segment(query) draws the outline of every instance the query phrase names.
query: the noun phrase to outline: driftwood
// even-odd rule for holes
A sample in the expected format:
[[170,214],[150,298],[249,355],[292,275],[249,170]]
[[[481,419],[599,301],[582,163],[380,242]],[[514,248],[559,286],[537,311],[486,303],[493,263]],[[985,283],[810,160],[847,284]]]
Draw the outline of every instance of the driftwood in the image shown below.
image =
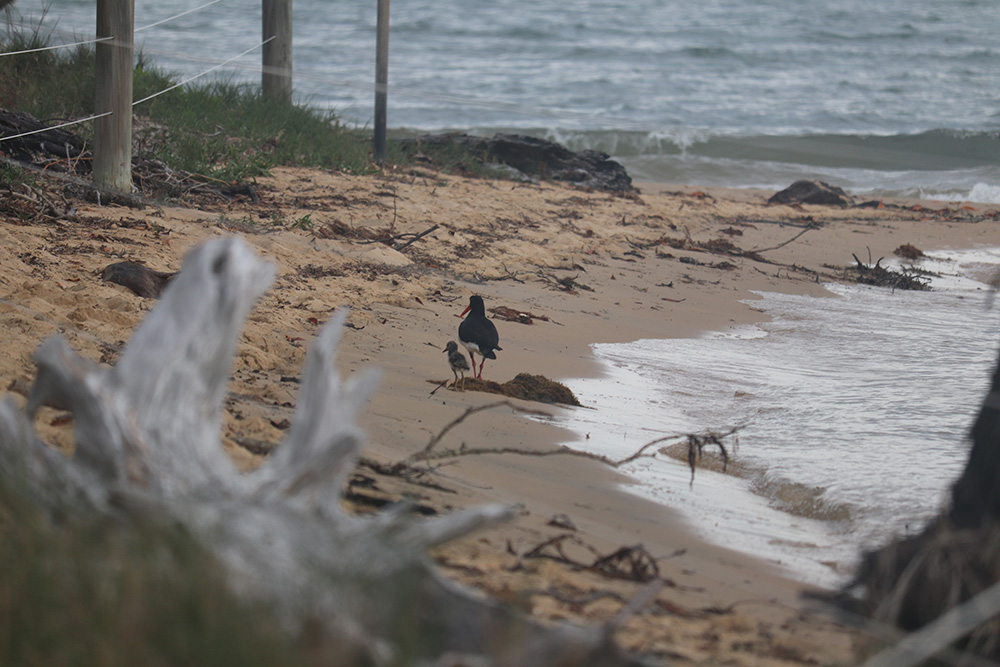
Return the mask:
[[[275,273],[239,239],[222,239],[195,248],[111,369],[78,357],[61,337],[47,339],[36,352],[37,375],[23,412],[11,398],[0,401],[0,478],[26,486],[32,501],[56,518],[68,506],[136,527],[158,519],[181,527],[218,558],[234,591],[275,608],[292,631],[319,624],[323,631],[365,657],[365,664],[433,664],[444,655],[468,656],[468,663],[497,665],[630,664],[613,646],[607,629],[597,632],[570,626],[543,628],[493,601],[476,597],[443,580],[425,555],[428,548],[512,516],[509,507],[487,506],[443,517],[416,520],[403,507],[369,518],[350,515],[339,507],[344,485],[358,460],[363,435],[355,424],[356,415],[377,385],[377,372],[360,373],[342,383],[332,364],[346,316],[341,312],[321,330],[306,360],[295,416],[286,439],[256,471],[242,475],[223,452],[219,436],[229,368],[245,317]],[[42,443],[31,422],[41,404],[65,405],[73,413],[76,449],[70,458]]]
[[84,141],[76,135],[61,128],[54,128],[25,112],[11,111],[0,108],[0,137],[16,137],[3,142],[3,150],[16,159],[29,162],[37,155],[55,159],[75,162],[83,156],[86,147]]
[[863,263],[856,255],[851,254],[855,261],[855,266],[846,268],[843,276],[860,284],[864,284],[895,289],[927,291],[931,289],[929,280],[926,273],[912,268],[903,267],[899,272],[880,266],[883,258],[879,258],[874,265]]
[[158,299],[165,287],[175,274],[157,271],[135,262],[119,262],[108,265],[102,272],[102,280],[122,285],[140,297]]

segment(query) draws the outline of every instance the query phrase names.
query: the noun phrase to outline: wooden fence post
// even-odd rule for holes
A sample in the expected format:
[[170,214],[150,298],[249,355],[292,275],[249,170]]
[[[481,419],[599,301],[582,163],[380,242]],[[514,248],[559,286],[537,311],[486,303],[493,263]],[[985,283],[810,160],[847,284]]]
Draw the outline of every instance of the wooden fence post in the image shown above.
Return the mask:
[[95,114],[111,113],[95,120],[93,182],[100,187],[125,192],[131,192],[131,146],[133,79],[133,48],[134,0],[97,0],[97,38],[113,38],[106,41],[98,41],[95,48],[96,66],[95,97]]
[[387,93],[389,44],[389,20],[390,0],[378,0],[377,19],[376,64],[375,106],[374,119],[374,141],[373,156],[376,163],[383,164],[386,154]]
[[289,105],[292,100],[292,65],[293,35],[292,0],[262,0],[262,40],[266,41],[262,48],[262,93],[264,97]]

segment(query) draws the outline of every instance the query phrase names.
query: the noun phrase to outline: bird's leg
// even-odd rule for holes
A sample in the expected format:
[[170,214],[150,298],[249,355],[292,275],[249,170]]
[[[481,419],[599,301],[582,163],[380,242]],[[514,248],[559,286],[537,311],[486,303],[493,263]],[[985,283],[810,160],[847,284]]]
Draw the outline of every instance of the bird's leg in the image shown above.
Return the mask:
[[480,363],[479,370],[477,376],[478,379],[481,379],[482,370],[485,363],[485,358],[484,356]]

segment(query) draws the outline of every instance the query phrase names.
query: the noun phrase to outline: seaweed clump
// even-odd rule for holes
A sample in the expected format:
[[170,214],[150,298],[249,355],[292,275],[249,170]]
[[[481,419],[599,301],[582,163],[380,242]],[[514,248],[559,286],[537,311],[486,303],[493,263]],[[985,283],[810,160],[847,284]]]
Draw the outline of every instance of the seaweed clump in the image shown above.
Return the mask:
[[563,384],[549,379],[541,375],[534,375],[527,373],[519,373],[515,378],[502,384],[496,382],[473,378],[466,378],[462,385],[463,390],[471,390],[497,394],[512,398],[547,403],[555,403],[578,407],[582,405],[571,390]]
[[845,277],[857,283],[897,289],[927,291],[931,289],[928,277],[929,273],[912,267],[904,267],[898,271],[881,267],[882,257],[873,264],[864,264],[856,255],[851,255],[855,258],[856,265],[845,268]]

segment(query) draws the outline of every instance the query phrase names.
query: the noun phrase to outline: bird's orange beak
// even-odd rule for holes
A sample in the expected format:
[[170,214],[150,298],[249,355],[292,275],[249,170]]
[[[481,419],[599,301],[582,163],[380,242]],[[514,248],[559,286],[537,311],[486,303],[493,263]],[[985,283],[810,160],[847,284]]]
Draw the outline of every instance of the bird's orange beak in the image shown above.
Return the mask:
[[459,316],[460,317],[464,317],[468,312],[471,308],[471,304],[465,308]]

